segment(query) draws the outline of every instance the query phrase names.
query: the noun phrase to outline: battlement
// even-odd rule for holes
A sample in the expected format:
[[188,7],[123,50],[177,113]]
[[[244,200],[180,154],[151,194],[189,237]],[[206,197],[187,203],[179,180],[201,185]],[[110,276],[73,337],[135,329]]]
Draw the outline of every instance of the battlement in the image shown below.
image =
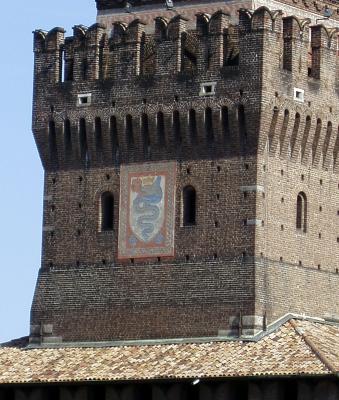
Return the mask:
[[[113,25],[112,31],[108,34],[104,25],[97,23],[88,28],[81,25],[73,27],[73,37],[64,37],[65,31],[61,28],[55,28],[48,32],[38,30],[34,32],[34,49],[36,56],[36,79],[46,64],[38,61],[48,62],[50,72],[44,77],[52,83],[67,81],[87,81],[99,79],[129,79],[133,76],[148,75],[163,75],[183,72],[193,74],[205,72],[214,72],[226,66],[238,64],[240,68],[246,63],[251,51],[245,43],[249,34],[261,36],[263,31],[276,33],[276,44],[284,53],[284,59],[292,59],[293,56],[297,57],[297,46],[286,48],[286,41],[307,42],[310,50],[322,48],[335,54],[337,49],[338,28],[328,29],[322,25],[310,25],[310,19],[301,20],[293,16],[282,17],[282,11],[271,11],[265,7],[261,7],[254,11],[239,9],[239,25],[231,24],[229,15],[220,10],[212,15],[202,13],[196,14],[196,30],[187,29],[187,19],[179,14],[169,20],[162,17],[155,18],[153,33],[145,33],[150,31],[145,22],[137,18],[128,23],[116,21]],[[317,70],[321,69],[321,63],[329,62],[316,56]],[[164,50],[173,56],[168,58],[164,64],[162,57]]]
[[[34,32],[34,77],[33,132],[45,171],[42,262],[31,314],[32,338],[46,326],[50,336],[69,341],[208,336],[231,330],[234,317],[249,316],[252,322],[259,316],[269,322],[288,312],[306,313],[322,317],[326,312],[337,312],[339,306],[333,302],[339,276],[338,189],[339,159],[339,102],[337,36],[334,19],[324,26],[316,23],[317,14],[301,11],[300,0],[270,1],[271,9],[263,6],[253,10],[248,5],[251,0],[233,2],[184,2],[174,10],[164,10],[159,6],[140,5],[137,12],[128,13],[121,9],[99,13],[97,23],[88,28],[82,25],[74,26],[72,36],[66,37],[63,28]],[[99,6],[110,6],[111,1],[98,1]]]
[[[339,96],[335,89],[338,82],[337,29],[328,29],[322,25],[310,25],[308,18],[303,20],[261,7],[254,11],[239,9],[239,24],[233,25],[228,14],[220,10],[211,15],[200,13],[196,14],[196,28],[187,29],[187,19],[178,14],[169,21],[162,17],[155,18],[152,34],[138,17],[129,23],[115,22],[109,35],[104,25],[97,23],[88,28],[78,25],[73,28],[73,36],[65,38],[65,31],[61,28],[55,28],[48,32],[38,30],[34,32],[35,71],[34,88],[34,111],[33,127],[38,146],[45,168],[77,168],[84,164],[96,166],[156,159],[183,157],[222,157],[225,153],[225,142],[228,154],[242,155],[256,152],[259,138],[258,133],[261,120],[259,110],[264,74],[273,73],[281,84],[288,78],[295,87],[309,85],[313,93],[316,86],[320,99],[326,90],[330,95]],[[79,140],[72,143],[72,133],[79,130]],[[87,131],[89,123],[93,126],[94,140]],[[71,157],[67,148],[72,145],[74,150]],[[103,154],[97,154],[98,145],[102,150]]]

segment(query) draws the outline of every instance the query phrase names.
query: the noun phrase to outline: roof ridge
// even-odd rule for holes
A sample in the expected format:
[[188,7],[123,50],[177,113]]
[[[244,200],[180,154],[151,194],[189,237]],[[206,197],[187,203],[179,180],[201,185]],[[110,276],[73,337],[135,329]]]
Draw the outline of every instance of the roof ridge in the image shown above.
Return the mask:
[[294,328],[295,332],[303,339],[306,344],[312,351],[315,355],[325,366],[328,370],[334,373],[337,373],[336,369],[332,363],[328,360],[326,356],[322,354],[320,350],[317,347],[313,340],[306,334],[304,330],[297,325],[294,318],[290,319],[292,320],[289,320],[290,325]]

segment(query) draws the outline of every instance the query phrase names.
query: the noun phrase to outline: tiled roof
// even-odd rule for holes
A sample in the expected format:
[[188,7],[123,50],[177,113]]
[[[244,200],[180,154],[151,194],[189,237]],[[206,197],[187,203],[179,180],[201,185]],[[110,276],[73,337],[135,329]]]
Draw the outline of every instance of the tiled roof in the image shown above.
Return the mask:
[[121,381],[130,380],[203,378],[226,377],[304,375],[327,375],[339,372],[339,326],[293,319],[280,326],[275,331],[257,341],[244,341],[238,340],[201,343],[120,346],[116,347],[82,347],[26,349],[11,347],[0,348],[0,384],[17,383],[59,382],[80,381]]

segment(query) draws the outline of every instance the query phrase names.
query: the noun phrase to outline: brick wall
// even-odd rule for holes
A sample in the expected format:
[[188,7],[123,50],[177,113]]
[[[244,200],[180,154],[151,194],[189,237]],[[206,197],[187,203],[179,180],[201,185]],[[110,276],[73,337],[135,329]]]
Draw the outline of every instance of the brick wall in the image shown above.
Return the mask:
[[[157,20],[154,33],[137,19],[126,24],[115,23],[113,36],[108,38],[104,25],[96,24],[89,28],[75,26],[73,37],[65,39],[63,29],[34,32],[35,72],[33,115],[33,131],[46,174],[45,180],[42,265],[32,308],[32,325],[53,324],[53,334],[67,340],[106,340],[114,338],[213,336],[232,328],[229,318],[244,315],[267,316],[269,322],[287,312],[299,312],[322,316],[326,313],[339,313],[339,305],[332,300],[338,280],[338,172],[339,165],[337,66],[335,33],[316,26],[309,29],[308,23],[262,8],[255,12],[241,11],[237,27],[224,12],[216,12],[204,27],[200,19],[197,29],[192,30],[192,20],[178,16],[165,23]],[[172,260],[131,260],[122,265],[117,259],[117,246],[120,182],[119,165],[128,163],[155,162],[162,160],[177,160],[175,256]],[[192,227],[182,227],[182,190],[187,184],[195,186],[197,194],[197,224]],[[114,228],[112,232],[100,232],[99,198],[106,190],[114,194]],[[296,230],[296,198],[300,191],[305,192],[308,208],[306,233]],[[201,83],[216,83],[215,95],[201,96]],[[148,117],[149,139],[142,134],[141,121],[145,113]],[[156,121],[158,112],[163,112],[164,130],[159,137]],[[126,133],[126,115],[132,117],[133,141]],[[213,135],[205,124],[207,108],[211,108]],[[196,131],[192,132],[188,117],[193,108],[196,116]],[[173,128],[174,113],[179,113],[180,133]],[[296,100],[295,88],[305,96]],[[78,95],[86,96],[87,102],[81,103]],[[68,72],[64,79],[62,73],[63,63]]]

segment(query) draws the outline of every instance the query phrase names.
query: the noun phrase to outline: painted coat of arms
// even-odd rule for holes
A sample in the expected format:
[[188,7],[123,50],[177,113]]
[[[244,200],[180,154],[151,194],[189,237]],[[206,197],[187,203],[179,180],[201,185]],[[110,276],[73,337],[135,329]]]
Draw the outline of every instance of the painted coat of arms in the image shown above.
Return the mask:
[[144,257],[148,258],[163,256],[174,256],[174,230],[175,208],[175,192],[176,162],[167,162],[165,163],[135,164],[121,166],[120,189],[119,237],[118,252],[119,259]]

